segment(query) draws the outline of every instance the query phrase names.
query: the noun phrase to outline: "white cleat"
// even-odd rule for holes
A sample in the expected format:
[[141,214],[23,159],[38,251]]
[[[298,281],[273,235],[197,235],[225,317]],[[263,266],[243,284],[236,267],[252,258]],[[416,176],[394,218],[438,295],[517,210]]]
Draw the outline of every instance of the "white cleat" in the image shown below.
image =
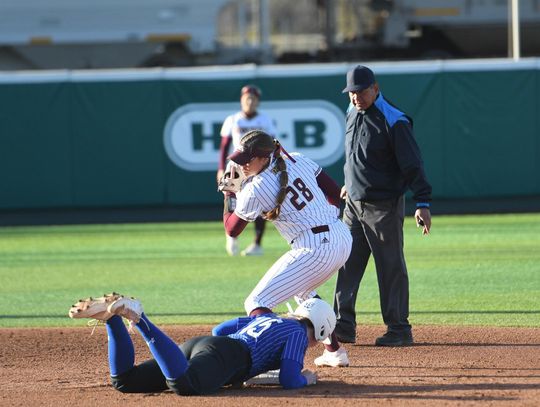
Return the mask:
[[321,367],[321,366],[338,367],[345,367],[349,366],[349,361],[348,356],[346,350],[341,346],[337,351],[331,352],[325,349],[322,356],[318,357],[314,360],[315,365]]
[[231,256],[235,256],[238,255],[239,250],[238,245],[238,239],[227,235],[226,238],[226,249],[227,253]]
[[252,243],[244,250],[241,253],[242,256],[259,256],[263,255],[264,252],[261,246],[255,243]]
[[124,297],[115,301],[107,307],[107,311],[112,314],[120,316],[136,324],[140,321],[141,316],[143,312],[143,308],[141,303],[138,299]]
[[111,318],[114,314],[108,312],[108,306],[124,296],[114,292],[109,294],[105,294],[101,297],[94,298],[92,297],[80,300],[70,308],[68,315],[72,319],[87,318],[94,319],[100,321],[106,321]]

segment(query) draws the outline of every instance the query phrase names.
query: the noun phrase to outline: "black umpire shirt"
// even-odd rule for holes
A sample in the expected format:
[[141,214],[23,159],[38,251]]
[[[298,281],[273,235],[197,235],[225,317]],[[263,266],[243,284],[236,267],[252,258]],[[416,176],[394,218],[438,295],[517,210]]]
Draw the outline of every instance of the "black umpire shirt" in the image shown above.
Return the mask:
[[400,197],[409,187],[412,191],[414,200],[418,202],[430,202],[432,189],[426,178],[420,151],[413,135],[411,119],[387,101],[380,92],[374,103],[364,112],[359,111],[351,105],[347,114],[345,143],[346,151],[346,158],[344,167],[345,185],[349,199],[353,200],[374,201]]

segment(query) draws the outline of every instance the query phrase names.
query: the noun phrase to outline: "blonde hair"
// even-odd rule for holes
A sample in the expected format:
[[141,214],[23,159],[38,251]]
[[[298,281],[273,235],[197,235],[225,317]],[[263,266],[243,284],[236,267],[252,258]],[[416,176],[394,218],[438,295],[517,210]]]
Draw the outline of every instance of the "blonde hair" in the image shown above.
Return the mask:
[[259,130],[254,130],[245,134],[241,140],[241,145],[245,148],[257,149],[259,151],[267,151],[270,158],[270,163],[273,163],[272,173],[279,174],[279,180],[280,188],[276,198],[276,206],[272,209],[266,212],[263,212],[263,217],[268,220],[274,220],[279,216],[282,204],[287,194],[288,177],[287,168],[285,161],[281,155],[281,145],[278,140],[272,138],[271,136],[264,132]]

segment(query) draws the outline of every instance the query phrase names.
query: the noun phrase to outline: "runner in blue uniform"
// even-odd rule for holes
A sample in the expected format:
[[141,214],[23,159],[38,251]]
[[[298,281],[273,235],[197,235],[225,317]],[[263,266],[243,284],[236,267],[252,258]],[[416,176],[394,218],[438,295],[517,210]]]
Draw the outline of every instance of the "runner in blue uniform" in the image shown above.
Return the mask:
[[[308,347],[326,339],[334,330],[336,318],[332,307],[321,299],[313,298],[305,301],[290,315],[283,317],[270,313],[249,317],[241,317],[224,322],[213,329],[213,336],[201,336],[193,338],[179,346],[149,320],[138,300],[113,293],[99,298],[90,298],[80,301],[71,307],[68,315],[72,318],[90,318],[105,321],[108,337],[108,350],[110,373],[113,386],[119,391],[127,393],[154,393],[170,389],[179,395],[200,395],[213,393],[226,385],[240,383],[267,371],[279,369],[279,383],[286,389],[299,388],[316,383],[316,374],[303,368],[303,360]],[[134,346],[122,317],[130,321],[145,340],[154,358],[138,365],[134,364]]]

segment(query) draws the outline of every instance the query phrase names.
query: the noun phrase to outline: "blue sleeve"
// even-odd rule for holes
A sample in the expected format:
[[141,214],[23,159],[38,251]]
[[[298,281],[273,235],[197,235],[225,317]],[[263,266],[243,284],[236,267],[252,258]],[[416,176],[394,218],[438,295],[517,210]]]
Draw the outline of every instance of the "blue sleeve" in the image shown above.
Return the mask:
[[286,359],[295,361],[299,363],[301,368],[302,368],[305,355],[308,345],[308,341],[305,329],[298,326],[298,330],[295,332],[288,335],[287,341],[284,346],[281,357],[282,361]]
[[215,336],[225,336],[234,333],[238,330],[238,322],[239,318],[236,318],[231,320],[225,321],[220,324],[216,326],[212,329],[212,335]]
[[288,359],[282,359],[280,369],[279,379],[280,383],[284,389],[294,389],[304,387],[307,385],[307,381],[305,377],[301,374],[302,365],[296,361]]
[[225,321],[218,325],[212,329],[212,336],[226,336],[237,332],[251,322],[255,317],[239,317],[231,320]]

